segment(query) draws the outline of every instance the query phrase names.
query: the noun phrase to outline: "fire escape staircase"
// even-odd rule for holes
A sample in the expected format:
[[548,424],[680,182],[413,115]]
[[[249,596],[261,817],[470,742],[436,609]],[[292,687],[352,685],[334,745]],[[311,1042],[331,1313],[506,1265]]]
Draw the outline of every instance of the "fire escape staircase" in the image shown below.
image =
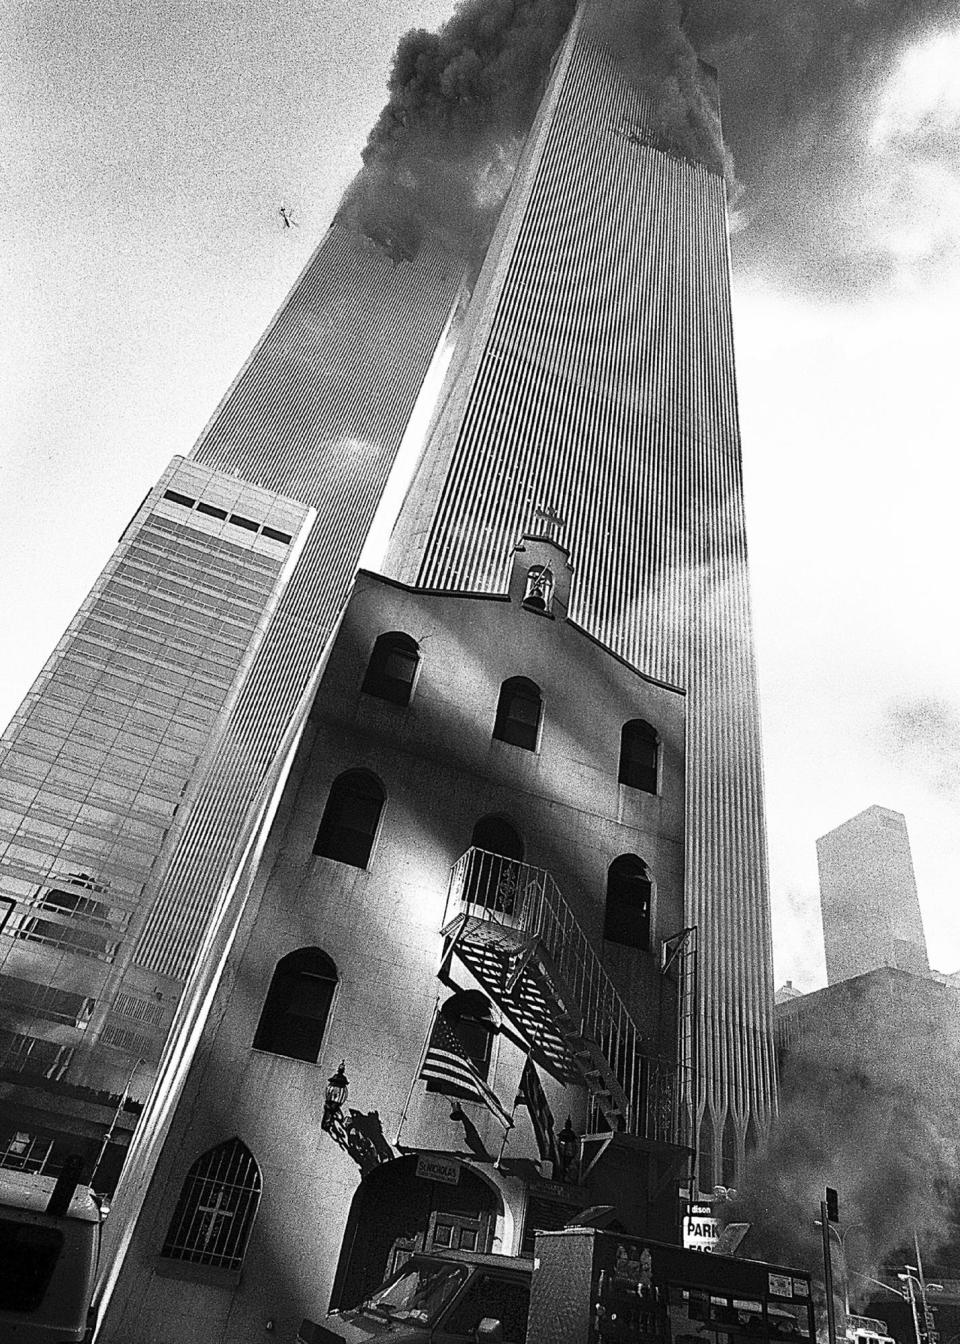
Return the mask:
[[[684,1063],[657,1055],[607,974],[597,954],[549,872],[475,848],[466,852],[452,870],[443,927],[447,957],[457,955],[527,1042],[535,1058],[562,1081],[583,1083],[592,1099],[593,1130],[622,1130],[636,1137],[671,1144],[681,1143],[685,1111]],[[681,1013],[693,1010],[693,997],[683,983],[687,972],[680,969],[678,1001]],[[680,1042],[687,1038],[681,1021]]]

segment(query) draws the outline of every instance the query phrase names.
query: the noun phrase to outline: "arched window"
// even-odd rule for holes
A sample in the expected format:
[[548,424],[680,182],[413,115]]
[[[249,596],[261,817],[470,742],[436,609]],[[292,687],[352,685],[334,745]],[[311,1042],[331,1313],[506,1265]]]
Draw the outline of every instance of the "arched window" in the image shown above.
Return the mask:
[[379,636],[375,643],[361,688],[363,692],[398,705],[404,706],[409,703],[419,660],[419,649],[417,643],[409,636],[401,632],[389,632]]
[[203,1153],[192,1165],[185,1179],[161,1252],[164,1258],[240,1271],[260,1197],[261,1179],[257,1164],[249,1150],[235,1137]]
[[471,856],[463,899],[487,909],[510,914],[514,913],[520,878],[519,864],[523,862],[524,848],[522,838],[510,823],[498,816],[488,816],[477,822],[473,829],[471,845],[475,852]]
[[498,816],[487,816],[478,821],[474,827],[471,838],[471,845],[476,848],[522,862],[524,857],[524,846],[522,838],[513,826],[503,818]]
[[332,784],[314,846],[313,852],[359,868],[366,868],[372,848],[385,798],[385,794],[378,780],[366,770],[348,771],[340,776]]
[[493,737],[532,751],[536,750],[542,703],[539,688],[526,678],[513,678],[504,682],[501,687],[493,733]]
[[554,586],[554,579],[553,572],[547,566],[533,566],[527,572],[523,602],[523,605],[529,609],[548,614],[551,610]]
[[658,790],[658,767],[659,741],[656,731],[644,720],[633,720],[624,724],[622,731],[618,782],[655,795]]
[[318,948],[303,948],[289,954],[277,964],[262,1011],[253,1043],[255,1049],[310,1062],[318,1062],[327,1019],[338,979],[336,967],[332,960]]
[[[435,1025],[427,1055],[427,1090],[472,1100],[477,1100],[477,1092],[469,1087],[470,1072],[485,1081],[488,1077],[495,1027],[491,1017],[490,1003],[480,991],[463,991],[453,994],[442,1006]],[[429,1066],[430,1057],[434,1056],[434,1068]],[[467,1061],[465,1073],[461,1061]],[[463,1080],[457,1083],[458,1072]]]
[[649,950],[650,930],[651,883],[645,864],[635,855],[624,855],[615,859],[608,869],[604,939],[639,950]]

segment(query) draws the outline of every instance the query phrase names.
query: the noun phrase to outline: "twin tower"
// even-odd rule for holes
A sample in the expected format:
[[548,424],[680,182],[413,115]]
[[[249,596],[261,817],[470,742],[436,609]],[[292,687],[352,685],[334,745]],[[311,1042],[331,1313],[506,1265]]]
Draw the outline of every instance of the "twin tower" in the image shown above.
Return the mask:
[[[0,940],[3,976],[17,989],[17,1022],[0,1040],[8,1128],[31,1094],[30,1126],[52,1152],[96,1141],[68,1100],[87,1090],[143,1101],[160,1073],[120,1194],[118,1261],[192,1264],[205,1292],[211,1265],[227,1286],[240,1262],[216,1254],[218,1231],[247,1217],[226,1188],[254,1189],[251,1143],[227,1131],[193,1154],[182,1117],[198,1050],[210,1049],[232,993],[265,1012],[283,957],[311,948],[328,959],[290,963],[291,994],[313,993],[298,1026],[343,1011],[346,968],[311,922],[309,889],[290,880],[274,929],[295,912],[302,925],[259,982],[241,983],[238,947],[289,854],[309,755],[320,732],[331,760],[360,729],[380,734],[340,793],[317,798],[318,822],[354,834],[337,855],[306,846],[359,931],[352,955],[371,977],[414,944],[434,955],[446,991],[475,996],[458,1020],[462,1048],[495,1076],[487,1027],[541,1073],[555,1105],[576,1110],[576,1085],[586,1087],[580,1134],[624,1131],[656,1144],[654,1062],[675,1059],[673,1146],[698,1154],[700,1188],[729,1182],[776,1106],[770,1027],[772,973],[758,711],[750,615],[732,334],[724,180],[663,130],[648,92],[591,31],[583,5],[562,42],[479,276],[429,236],[410,257],[335,221],[188,458],[175,460],[134,517],[113,557],[11,724],[0,759],[8,823],[0,877],[11,911]],[[384,889],[362,886],[388,851],[376,836],[388,757],[410,745],[405,727],[345,698],[347,667],[366,668],[381,636],[402,634],[386,672],[388,718],[407,689],[427,707],[431,628],[447,699],[488,704],[497,758],[457,751],[455,715],[416,767],[427,786],[441,768],[508,790],[460,843],[410,824],[390,851],[394,867],[431,853],[443,874],[469,849],[526,876],[558,867],[587,885],[592,831],[576,832],[573,816],[604,816],[607,922],[566,894],[583,949],[639,1024],[628,1064],[601,1022],[590,1037],[624,1097],[620,1112],[556,1060],[578,1052],[562,1022],[556,1058],[510,997],[536,963],[545,930],[526,928],[528,958],[508,994],[446,910],[434,924]],[[135,1251],[171,1143],[185,1182],[147,1251]],[[397,998],[395,1023],[355,1021],[352,1050],[384,1031],[421,1038],[423,1010]],[[610,938],[611,882],[630,870],[633,934]],[[354,579],[371,527],[393,521],[380,578]],[[507,1192],[470,1225],[519,1248]],[[551,621],[549,669],[507,665]],[[654,1025],[645,957],[659,964],[672,1006]],[[317,1144],[329,1060],[321,1027],[313,1063]],[[409,1156],[386,1134],[369,1140],[383,1170]],[[540,609],[523,585],[531,567],[550,574]],[[389,1268],[387,1251],[371,1270],[344,1259],[340,1284]],[[501,926],[521,918],[502,892],[486,915]],[[326,1181],[324,1149],[310,1150],[301,1179]],[[541,1017],[555,985],[548,967],[537,983]],[[528,620],[504,644],[507,605]],[[229,1052],[263,1047],[239,1033],[229,1037]],[[610,781],[594,758],[609,734]],[[519,538],[538,564],[517,571]],[[700,67],[704,97],[715,100],[712,72]],[[117,1304],[133,1292],[118,1269]],[[579,803],[565,791],[581,771]],[[441,1199],[423,1217],[435,1228]]]

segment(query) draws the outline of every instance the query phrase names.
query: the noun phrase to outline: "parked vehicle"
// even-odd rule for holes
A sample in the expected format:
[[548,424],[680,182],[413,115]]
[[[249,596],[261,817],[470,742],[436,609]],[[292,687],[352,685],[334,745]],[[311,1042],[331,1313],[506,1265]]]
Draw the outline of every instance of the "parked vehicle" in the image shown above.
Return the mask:
[[355,1309],[328,1314],[323,1324],[304,1319],[298,1335],[299,1344],[363,1344],[376,1339],[389,1344],[620,1344],[815,1344],[810,1275],[804,1271],[685,1249],[623,1234],[579,1226],[536,1235],[534,1260],[460,1252],[413,1256],[378,1290]]
[[299,1344],[364,1344],[368,1341],[382,1339],[384,1344],[442,1344],[472,1340],[487,1341],[491,1344],[522,1344],[526,1337],[533,1263],[530,1259],[450,1250],[441,1254],[413,1254],[385,1284],[355,1309],[329,1314],[322,1325],[305,1318],[298,1333]]
[[76,1169],[68,1165],[60,1178],[0,1168],[0,1339],[5,1344],[82,1344],[91,1337],[92,1321],[90,1311],[105,1207],[87,1186],[77,1183]]

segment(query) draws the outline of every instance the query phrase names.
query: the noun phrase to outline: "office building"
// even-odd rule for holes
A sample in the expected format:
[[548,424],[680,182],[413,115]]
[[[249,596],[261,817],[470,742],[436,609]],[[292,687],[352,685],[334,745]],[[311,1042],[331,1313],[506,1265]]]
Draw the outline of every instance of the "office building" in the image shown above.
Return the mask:
[[[510,543],[541,516],[559,517],[559,536],[577,558],[574,618],[626,660],[688,691],[687,922],[699,929],[702,1186],[732,1182],[744,1149],[764,1131],[776,1094],[769,1021],[773,996],[761,753],[749,600],[731,316],[725,182],[692,148],[669,135],[613,36],[595,42],[591,25],[604,6],[579,9],[484,264],[435,424],[394,535],[386,571],[408,583],[470,591],[502,589]],[[713,73],[702,67],[703,97],[716,101]]]
[[873,805],[817,840],[817,853],[828,984],[833,984],[886,966],[919,975],[927,975],[930,969],[905,818],[901,813]]
[[[150,1086],[189,970],[217,908],[230,897],[236,866],[275,782],[272,772],[341,607],[434,352],[451,318],[462,280],[462,264],[430,246],[403,263],[335,221],[187,460],[177,458],[142,505],[95,586],[8,727],[0,756],[0,969],[0,1161],[38,1171],[76,1150],[94,1164],[106,1135],[123,1146]],[[120,1153],[111,1153],[97,1174],[100,1189],[113,1186]]]

